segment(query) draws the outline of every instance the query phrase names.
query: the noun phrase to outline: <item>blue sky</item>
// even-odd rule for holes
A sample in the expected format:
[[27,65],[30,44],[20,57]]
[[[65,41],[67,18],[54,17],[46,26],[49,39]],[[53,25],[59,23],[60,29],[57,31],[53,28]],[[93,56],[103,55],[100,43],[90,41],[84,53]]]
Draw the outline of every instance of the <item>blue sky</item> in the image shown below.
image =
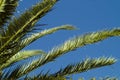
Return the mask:
[[[46,26],[41,27],[41,29],[51,28],[57,26],[63,25],[66,24],[70,24],[75,26],[79,29],[78,30],[72,31],[59,31],[53,34],[42,38],[36,41],[24,49],[30,50],[28,49],[41,49],[48,52],[50,50],[54,47],[62,43],[66,40],[70,39],[72,37],[76,36],[89,32],[97,31],[107,29],[116,28],[120,27],[120,4],[119,6],[120,0],[61,0],[54,6],[53,10],[44,17],[37,23],[40,24],[49,24]],[[50,63],[46,65],[39,69],[35,70],[35,72],[31,74],[36,74],[40,72],[43,68],[45,71],[50,70],[50,72],[53,72],[59,70],[57,69],[63,67],[70,63],[75,63],[80,61],[86,58],[90,57],[94,58],[95,57],[100,57],[105,56],[109,57],[110,56],[114,57],[118,59],[118,62],[111,66],[101,68],[82,73],[81,74],[73,75],[73,79],[76,80],[80,77],[84,77],[87,79],[94,76],[98,77],[113,76],[119,77],[120,75],[120,68],[119,70],[120,64],[120,37],[112,37],[114,38],[110,38],[98,43],[90,45],[80,48],[75,51],[70,52],[58,58],[55,63]],[[40,0],[28,0],[25,0],[21,1],[19,6],[17,10],[21,13],[22,12],[26,9],[24,8],[28,8],[39,1]]]

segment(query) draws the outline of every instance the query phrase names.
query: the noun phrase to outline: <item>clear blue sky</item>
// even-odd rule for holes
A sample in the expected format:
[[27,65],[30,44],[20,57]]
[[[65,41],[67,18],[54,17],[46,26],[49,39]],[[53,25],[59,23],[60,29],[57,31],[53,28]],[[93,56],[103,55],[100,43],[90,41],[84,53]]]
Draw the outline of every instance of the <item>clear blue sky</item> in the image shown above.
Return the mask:
[[[117,27],[120,27],[120,0],[61,0],[54,6],[53,10],[44,17],[39,21],[39,24],[49,24],[46,26],[41,27],[42,29],[51,28],[57,26],[59,26],[65,24],[71,24],[79,28],[79,30],[71,31],[60,31],[53,34],[40,39],[36,41],[24,49],[41,49],[47,51],[51,50],[53,47],[58,45],[62,43],[72,37],[76,35],[80,35],[85,33],[88,32],[96,31],[100,30],[109,29]],[[92,57],[93,58],[95,57],[110,56],[114,57],[118,59],[118,62],[115,64],[111,66],[101,68],[82,73],[81,74],[73,75],[74,80],[76,80],[80,77],[85,77],[86,79],[92,77],[96,76],[97,77],[114,76],[119,77],[120,75],[120,68],[119,70],[120,64],[120,37],[114,37],[92,45],[88,45],[82,48],[80,48],[75,51],[69,52],[69,53],[58,58],[55,63],[50,63],[46,65],[39,69],[35,70],[35,71],[36,72],[31,74],[36,74],[42,70],[43,68],[45,71],[50,70],[50,72],[53,72],[59,70],[57,69],[63,67],[70,63],[73,63],[78,62],[88,57]],[[40,0],[24,0],[20,2],[20,5],[17,10],[21,12],[25,10],[25,8],[29,8],[32,5],[38,2]]]

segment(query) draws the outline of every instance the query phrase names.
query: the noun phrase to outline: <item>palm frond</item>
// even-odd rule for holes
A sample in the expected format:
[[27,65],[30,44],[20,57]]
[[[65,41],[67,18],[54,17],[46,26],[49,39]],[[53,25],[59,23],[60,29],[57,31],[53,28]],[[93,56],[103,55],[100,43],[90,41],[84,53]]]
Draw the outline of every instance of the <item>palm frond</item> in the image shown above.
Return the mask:
[[[47,29],[47,30],[44,30],[38,33],[36,33],[28,37],[19,42],[20,42],[15,45],[16,47],[12,48],[12,49],[7,49],[7,51],[3,52],[1,54],[5,54],[0,56],[0,64],[5,63],[6,64],[5,62],[6,61],[6,62],[9,62],[8,60],[9,60],[10,56],[13,56],[16,53],[25,47],[25,46],[28,46],[29,44],[41,37],[40,38],[49,34],[51,34],[59,30],[74,30],[74,29],[77,29],[74,27],[70,25],[63,25],[63,26],[54,27],[55,28]],[[6,59],[7,56],[8,58]],[[14,45],[14,44],[12,46]],[[4,57],[4,56],[6,56]],[[7,60],[7,61],[6,60]]]
[[67,76],[72,74],[85,72],[92,69],[101,67],[114,64],[116,61],[116,59],[109,57],[110,58],[103,57],[99,57],[101,58],[92,59],[88,58],[85,60],[79,63],[75,64],[71,64],[66,67],[65,68],[58,71],[57,73],[53,74],[53,76]]
[[30,57],[37,55],[42,55],[42,56],[47,54],[43,51],[41,50],[28,50],[26,51],[21,51],[16,54],[10,58],[10,59],[5,62],[7,63],[5,63],[0,66],[0,70],[1,70],[9,66],[13,63],[17,62],[21,60],[23,60]]
[[60,26],[52,28],[45,30],[44,30],[39,33],[34,34],[27,38],[23,40],[22,40],[20,44],[22,44],[19,46],[23,47],[22,46],[24,47],[29,44],[38,39],[39,38],[40,38],[53,33],[59,30],[72,30],[76,29],[76,28],[70,25],[64,25]]
[[22,66],[19,72],[19,76],[21,76],[35,69],[36,68],[41,66],[51,61],[53,61],[53,60],[61,55],[62,55],[70,51],[75,50],[75,49],[86,45],[95,43],[101,41],[110,37],[117,36],[119,36],[120,34],[120,29],[114,29],[110,30],[107,30],[96,32],[91,33],[76,37],[67,41],[63,44],[62,45],[52,49],[52,50],[48,52],[48,54],[44,56],[44,57],[37,60],[35,60],[31,63],[26,65],[23,65],[23,68]]
[[8,20],[10,19],[13,14],[13,13],[15,10],[17,6],[19,0],[0,0],[0,27],[4,27],[3,26],[7,21]]
[[[0,40],[0,44],[1,42],[0,47],[0,57],[7,56],[5,59],[1,61],[0,62],[2,63],[4,62],[13,55],[16,54],[12,52],[14,51],[11,52],[11,49],[12,49],[17,46],[18,46],[19,42],[20,41],[21,41],[23,37],[26,37],[24,36],[28,33],[27,30],[32,30],[32,29],[34,25],[38,20],[39,19],[45,15],[48,11],[50,11],[53,6],[57,1],[58,0],[51,0],[53,1],[47,0],[44,1],[39,3],[34,6],[30,9],[25,12],[26,13],[21,14],[21,16],[17,18],[14,18],[12,22],[10,22],[10,25],[9,23],[7,30],[6,28],[5,34],[2,34],[1,37],[5,37],[4,39],[2,38]],[[11,56],[10,52],[11,53],[13,54]],[[8,53],[5,52],[9,51],[8,52]],[[8,55],[9,52],[9,56],[6,55]]]

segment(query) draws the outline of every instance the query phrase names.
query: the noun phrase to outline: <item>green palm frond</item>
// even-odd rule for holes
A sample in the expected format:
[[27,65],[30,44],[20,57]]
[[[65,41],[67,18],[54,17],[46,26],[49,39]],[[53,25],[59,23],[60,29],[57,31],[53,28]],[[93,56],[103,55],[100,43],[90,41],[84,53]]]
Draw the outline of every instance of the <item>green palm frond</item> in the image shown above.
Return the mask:
[[24,46],[28,45],[39,38],[43,37],[49,34],[51,34],[59,30],[72,30],[77,29],[73,26],[69,25],[63,25],[61,26],[60,26],[52,28],[45,30],[44,30],[39,33],[34,34],[29,37],[24,39],[24,40],[21,41],[20,46],[22,47],[26,47]]
[[71,64],[66,67],[63,69],[62,69],[56,73],[52,75],[57,76],[67,76],[72,74],[85,72],[92,69],[97,68],[104,66],[111,65],[115,63],[116,61],[116,59],[109,57],[110,58],[103,57],[99,57],[101,58],[92,59],[88,58],[85,60],[79,63],[75,64]]
[[[4,61],[8,62],[9,62],[9,59],[6,59],[7,56],[9,57],[11,55],[12,56],[13,55],[22,49],[26,46],[27,46],[31,43],[37,39],[47,35],[50,34],[51,34],[59,30],[72,30],[76,29],[76,28],[70,25],[63,25],[61,26],[55,27],[50,29],[44,30],[38,33],[33,34],[30,36],[24,39],[17,44],[17,46],[11,49],[12,53],[9,53],[10,50],[8,50],[4,52],[0,53],[2,54],[5,54],[6,57],[3,56],[5,55],[1,55],[0,58],[0,63],[2,64],[4,62],[6,64]],[[7,53],[8,55],[6,55]],[[0,69],[1,69],[1,68],[0,67]],[[7,60],[7,61],[6,61],[6,60]]]
[[113,29],[109,30],[106,30],[98,32],[95,32],[91,33],[76,37],[67,41],[63,44],[60,46],[53,48],[50,52],[49,50],[48,54],[43,57],[39,59],[34,60],[34,61],[29,64],[23,65],[24,66],[20,68],[22,69],[20,69],[18,74],[20,75],[18,76],[21,76],[28,73],[36,68],[41,66],[51,61],[53,61],[53,60],[61,55],[62,55],[70,51],[75,50],[75,49],[86,45],[95,43],[103,40],[107,38],[115,36],[119,36],[120,34],[120,29]]
[[29,50],[25,51],[21,51],[16,54],[10,58],[10,59],[5,62],[7,63],[5,63],[0,66],[0,70],[1,70],[9,66],[13,63],[17,62],[21,60],[23,60],[30,57],[37,55],[41,55],[42,56],[46,55],[46,52],[45,52],[41,50]]
[[[13,53],[13,49],[12,52],[11,49],[19,45],[19,40],[20,42],[23,38],[24,37],[25,37],[28,32],[28,30],[31,31],[34,25],[38,20],[39,19],[45,15],[48,11],[50,11],[53,6],[57,1],[58,0],[53,0],[51,1],[47,0],[42,2],[41,2],[37,4],[30,9],[28,10],[22,14],[21,15],[20,17],[16,18],[13,19],[8,26],[8,27],[5,32],[5,34],[2,34],[1,37],[5,37],[7,37],[3,39],[3,38],[0,39],[0,44],[1,42],[0,47],[0,53],[1,51],[0,57],[8,56],[4,59],[5,60],[0,61],[2,63],[4,62],[13,55],[16,53]],[[11,53],[13,54],[11,56],[10,52]],[[5,52],[9,51],[8,52],[8,53]]]
[[4,27],[3,26],[7,21],[8,20],[10,19],[17,6],[19,0],[0,0],[0,27]]

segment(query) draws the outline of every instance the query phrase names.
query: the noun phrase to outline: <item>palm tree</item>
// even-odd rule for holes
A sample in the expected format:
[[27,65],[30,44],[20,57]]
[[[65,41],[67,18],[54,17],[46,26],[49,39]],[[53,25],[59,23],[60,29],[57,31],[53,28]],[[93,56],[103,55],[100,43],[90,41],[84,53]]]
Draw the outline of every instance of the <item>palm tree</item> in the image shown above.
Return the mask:
[[[101,57],[93,59],[92,58],[88,58],[81,62],[74,64],[67,65],[65,68],[59,70],[59,71],[52,74],[48,73],[44,74],[41,72],[40,74],[33,77],[28,76],[28,72],[29,73],[35,69],[44,65],[48,63],[48,62],[52,62],[58,57],[78,48],[91,44],[101,41],[107,38],[120,35],[120,29],[118,28],[89,33],[79,36],[77,36],[73,38],[68,40],[59,46],[56,47],[50,50],[48,53],[42,50],[25,50],[23,51],[22,49],[38,39],[39,38],[43,37],[49,34],[51,34],[59,30],[73,30],[77,29],[73,26],[71,25],[64,25],[45,30],[35,33],[33,32],[37,29],[35,27],[37,22],[50,11],[54,5],[58,0],[43,0],[30,8],[30,9],[27,10],[19,16],[15,17],[13,17],[13,12],[15,12],[15,10],[18,4],[19,0],[0,0],[0,79],[5,80],[15,80],[20,78],[24,75],[23,79],[28,80],[67,80],[66,77],[72,74],[81,73],[92,69],[110,65],[114,64],[116,61],[116,59],[111,57]],[[17,62],[24,60],[33,56],[37,55],[39,57],[25,64],[20,65],[14,64]],[[104,78],[104,80],[106,79],[107,80],[116,80],[116,78]],[[12,70],[11,69],[13,65],[17,65]],[[95,80],[95,78],[90,79],[93,80]],[[80,80],[83,80],[81,77]],[[6,68],[8,69],[6,72]]]

